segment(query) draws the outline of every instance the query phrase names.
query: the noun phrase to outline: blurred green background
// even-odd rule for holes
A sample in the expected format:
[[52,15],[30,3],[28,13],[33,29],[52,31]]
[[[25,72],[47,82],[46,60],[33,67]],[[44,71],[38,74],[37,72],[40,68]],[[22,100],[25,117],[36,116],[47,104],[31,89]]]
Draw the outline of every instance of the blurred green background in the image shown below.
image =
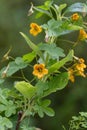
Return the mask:
[[[43,36],[39,37],[35,37],[30,36],[29,31],[29,25],[31,21],[34,22],[40,23],[40,24],[44,22],[44,19],[36,20],[33,14],[31,17],[29,17],[27,16],[29,8],[30,8],[30,3],[33,2],[35,6],[36,5],[40,5],[46,0],[14,0],[8,0],[10,1],[4,0],[0,0],[0,59],[1,59],[3,55],[7,52],[10,47],[11,46],[12,46],[12,50],[10,54],[11,55],[14,57],[19,56],[21,56],[26,53],[30,51],[26,43],[19,33],[19,32],[23,32],[27,34],[31,39],[33,41],[36,43],[37,43],[40,41]],[[80,78],[77,78],[74,84],[69,83],[65,89],[49,96],[48,99],[49,97],[52,101],[52,107],[54,108],[56,115],[55,113],[55,117],[51,117],[51,118],[46,116],[42,119],[38,118],[38,116],[36,116],[34,120],[34,124],[38,127],[42,128],[44,130],[62,130],[62,125],[68,126],[68,122],[71,118],[71,116],[76,115],[77,115],[79,111],[87,111],[87,79],[79,77]],[[85,60],[87,65],[87,43],[84,43],[83,41],[83,43],[77,46],[75,50],[75,54],[80,57],[83,57]],[[73,1],[67,0],[54,0],[55,3],[60,4],[67,3],[67,5],[74,4],[72,3],[79,2],[86,2],[86,0],[71,0]],[[75,40],[75,36],[74,33],[69,37],[73,40]],[[63,44],[66,49],[67,47],[67,45],[63,43],[60,43],[61,44],[60,47]]]

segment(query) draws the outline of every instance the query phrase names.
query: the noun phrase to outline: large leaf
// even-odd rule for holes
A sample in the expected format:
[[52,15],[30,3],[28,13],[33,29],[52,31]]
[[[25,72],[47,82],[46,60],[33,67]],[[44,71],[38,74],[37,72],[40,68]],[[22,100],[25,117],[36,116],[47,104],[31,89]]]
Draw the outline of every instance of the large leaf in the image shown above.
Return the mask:
[[44,97],[52,93],[62,89],[65,88],[66,84],[67,85],[69,78],[68,74],[69,73],[66,72],[62,73],[58,75],[57,76],[52,78],[48,83],[49,88],[47,89],[49,90],[44,91],[43,96]]
[[61,60],[57,62],[50,66],[49,71],[48,69],[49,73],[50,74],[61,68],[66,62],[71,61],[72,61],[73,56],[74,54],[72,53],[74,53],[72,49],[67,56]]
[[58,36],[60,31],[61,30],[58,30],[61,25],[62,25],[62,21],[59,20],[57,21],[53,19],[52,19],[48,21],[47,24],[42,25],[43,28],[47,30],[48,30],[48,35],[51,36]]
[[84,3],[77,3],[73,4],[67,8],[65,12],[80,12],[87,13],[87,5]]
[[52,43],[54,44],[42,44],[39,48],[41,49],[39,50],[44,50],[54,59],[59,59],[59,57],[64,57],[65,55],[63,51],[64,50],[56,46],[56,44]]
[[[28,65],[26,62],[23,61],[23,59],[21,57],[17,57],[15,60],[15,61],[11,61],[11,62],[9,62],[8,67],[4,67],[1,69],[1,71],[0,71],[0,83],[3,83],[5,80],[4,79],[5,77],[8,77],[14,74],[14,73],[16,73],[18,70],[26,68]],[[3,73],[6,71],[6,74]],[[8,68],[8,69],[7,68]],[[7,69],[7,70],[6,69]]]
[[23,55],[23,60],[29,62],[29,63],[32,62],[33,58],[34,59],[36,55],[37,54],[33,51],[27,54]]
[[11,76],[13,74],[19,70],[27,67],[29,65],[27,63],[23,61],[24,60],[20,57],[18,57],[15,59],[16,60],[9,63],[9,67],[7,71],[7,77]]
[[64,21],[64,22],[60,20],[56,20],[52,19],[48,21],[48,23],[43,25],[42,27],[47,30],[48,30],[48,36],[56,36],[56,37],[70,33],[73,31],[82,29],[83,28],[77,25],[71,24],[67,21],[68,22]]
[[29,83],[28,83],[24,81],[19,81],[21,82],[16,83],[15,88],[25,97],[29,99],[33,97],[34,95],[35,97],[36,89],[36,88]]

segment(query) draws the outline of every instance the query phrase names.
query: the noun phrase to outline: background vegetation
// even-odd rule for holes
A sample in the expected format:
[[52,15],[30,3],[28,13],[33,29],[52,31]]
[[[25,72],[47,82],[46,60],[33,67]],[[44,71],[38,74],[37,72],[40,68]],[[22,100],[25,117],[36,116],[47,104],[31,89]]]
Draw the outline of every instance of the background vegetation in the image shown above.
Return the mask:
[[[3,55],[7,52],[10,47],[11,46],[12,46],[12,50],[10,54],[11,55],[14,57],[19,56],[21,56],[29,51],[30,51],[27,45],[24,40],[19,33],[21,31],[28,34],[31,39],[36,43],[37,43],[42,40],[40,39],[44,36],[34,38],[28,33],[29,29],[29,24],[33,21],[42,24],[40,23],[44,23],[44,19],[40,19],[38,22],[34,17],[34,15],[33,15],[30,17],[28,17],[28,11],[30,7],[30,3],[32,2],[36,5],[39,5],[45,1],[46,0],[14,0],[8,0],[10,1],[4,0],[0,0],[0,59],[1,59]],[[87,78],[85,78],[79,77],[81,78],[77,78],[74,84],[69,83],[67,87],[63,90],[52,95],[50,97],[52,101],[52,106],[56,112],[55,119],[54,117],[50,118],[46,116],[42,119],[41,119],[36,116],[36,118],[34,119],[32,119],[32,121],[36,126],[40,127],[44,130],[49,130],[47,129],[54,130],[62,130],[62,127],[60,126],[64,125],[67,126],[68,122],[71,118],[71,116],[76,115],[77,115],[79,111],[87,111]],[[80,57],[83,57],[86,61],[86,65],[87,63],[87,43],[82,42],[84,43],[78,45],[75,50],[76,55]],[[55,3],[60,3],[58,4],[67,3],[67,6],[76,2],[86,2],[86,0],[72,0],[74,1],[66,0],[54,0]],[[12,87],[12,85],[11,81],[7,81],[7,84],[2,84],[4,85],[0,87]],[[67,43],[62,42],[58,44],[61,45],[59,46],[64,45],[64,48],[68,48],[68,47]],[[70,37],[74,42],[75,40],[75,36],[73,32],[70,36]],[[27,76],[30,76],[29,73],[28,74],[26,70]],[[0,64],[2,67],[3,65],[4,64]],[[47,18],[48,17],[44,18],[47,19]],[[67,39],[67,34],[66,37]]]

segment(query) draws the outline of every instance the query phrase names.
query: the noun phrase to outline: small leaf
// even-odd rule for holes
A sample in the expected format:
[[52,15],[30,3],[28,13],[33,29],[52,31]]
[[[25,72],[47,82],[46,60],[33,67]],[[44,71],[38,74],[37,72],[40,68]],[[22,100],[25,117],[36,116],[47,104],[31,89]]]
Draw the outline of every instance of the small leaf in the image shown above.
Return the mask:
[[38,18],[42,16],[44,14],[45,14],[50,17],[52,17],[52,15],[49,11],[50,8],[53,2],[54,1],[49,1],[51,0],[44,2],[44,5],[42,5],[34,7],[35,10],[39,12],[36,14],[36,18]]
[[43,5],[38,6],[36,7],[44,10],[49,10],[49,9],[53,2],[51,1],[47,1],[43,4],[45,5]]
[[6,107],[5,114],[6,117],[10,117],[11,115],[16,113],[16,105],[12,102],[14,101],[9,100],[11,101],[8,101],[8,104],[4,107]]
[[47,99],[46,99],[42,101],[42,105],[46,107],[50,105],[51,104],[51,100]]
[[6,110],[6,106],[1,104],[0,105],[0,112],[2,112]]
[[19,81],[21,82],[16,83],[15,88],[25,97],[30,99],[31,98],[35,95],[36,91],[36,88],[29,83],[28,83],[24,81]]
[[13,124],[12,126],[12,123],[8,118],[0,116],[0,129],[2,130],[6,130],[6,128],[12,128]]
[[55,4],[54,5],[58,12],[61,12],[65,7],[66,9],[67,4],[62,4],[59,6]]
[[79,112],[80,115],[86,117],[87,119],[87,112]]
[[52,117],[53,115],[54,117],[55,113],[53,109],[49,107],[46,107],[44,110],[44,111],[47,115]]

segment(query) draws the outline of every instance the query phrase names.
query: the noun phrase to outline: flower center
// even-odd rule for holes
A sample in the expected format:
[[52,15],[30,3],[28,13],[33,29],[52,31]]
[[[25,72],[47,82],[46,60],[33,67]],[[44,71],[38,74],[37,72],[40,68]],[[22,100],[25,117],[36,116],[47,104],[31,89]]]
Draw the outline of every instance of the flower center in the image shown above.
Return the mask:
[[42,72],[43,69],[40,67],[36,70],[38,70],[38,72]]
[[34,26],[34,30],[37,31],[38,31],[38,27],[36,26]]

